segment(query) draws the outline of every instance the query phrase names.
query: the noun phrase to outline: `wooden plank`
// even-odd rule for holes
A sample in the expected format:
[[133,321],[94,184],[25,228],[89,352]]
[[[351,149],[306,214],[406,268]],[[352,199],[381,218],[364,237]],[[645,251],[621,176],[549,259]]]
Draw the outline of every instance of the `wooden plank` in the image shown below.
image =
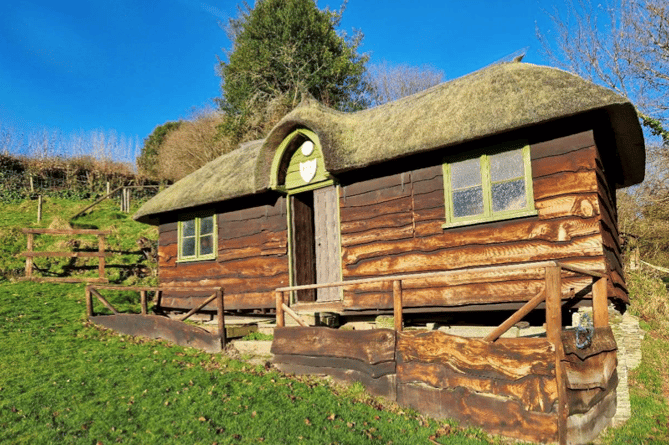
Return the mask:
[[568,153],[550,156],[533,160],[532,165],[532,174],[534,178],[546,176],[561,172],[594,171],[597,167],[596,160],[597,152],[596,147],[593,145],[585,148],[572,151]]
[[[25,275],[28,279],[32,277],[33,261],[31,255],[26,255]],[[33,253],[34,245],[34,235],[31,233],[27,233],[27,253]]]
[[261,218],[267,218],[277,216],[281,216],[285,219],[286,212],[285,199],[284,197],[279,197],[274,204],[269,204],[247,207],[231,211],[225,211],[218,214],[218,219],[219,223],[225,223],[237,221],[246,221]]
[[575,238],[568,242],[558,244],[537,240],[520,241],[511,245],[501,244],[471,246],[455,249],[444,249],[439,246],[439,239],[429,239],[413,240],[414,245],[413,249],[408,249],[400,242],[394,243],[390,242],[343,248],[344,277],[378,276],[380,270],[387,274],[405,272],[422,272],[514,263],[526,261],[541,261],[575,257],[602,256],[601,236],[597,235],[583,237]]
[[155,339],[163,339],[179,345],[193,347],[211,353],[217,353],[221,351],[220,335],[211,333],[201,328],[160,316],[153,315],[119,314],[111,316],[96,316],[89,318],[93,323],[127,335],[138,336]]
[[399,384],[397,390],[397,399],[400,404],[410,406],[424,414],[437,419],[454,419],[465,425],[479,427],[492,434],[497,434],[535,442],[554,442],[557,436],[556,417],[554,413],[540,413],[523,409],[519,402],[501,397],[490,396],[473,392],[461,387],[454,389],[439,389],[422,386]]
[[553,196],[540,200],[535,200],[535,208],[537,209],[539,219],[546,220],[565,217],[576,216],[582,218],[589,218],[601,214],[599,197],[594,193],[585,193],[576,195],[563,195]]
[[430,166],[416,169],[411,172],[411,179],[413,183],[424,181],[428,181],[437,178],[443,178],[443,169],[441,163],[436,165]]
[[[224,296],[224,303],[226,310],[232,311],[235,310],[261,309],[271,309],[275,308],[275,302],[272,291],[266,292],[237,294],[230,294],[226,292]],[[189,309],[198,305],[204,299],[201,297],[172,297],[168,295],[163,295],[161,299],[161,307],[165,308],[180,309]],[[203,308],[203,310],[216,311],[217,307],[213,302]]]
[[[350,190],[346,191],[345,203],[347,207],[356,207],[369,205],[371,203],[382,203],[411,195],[411,184],[407,182],[403,186],[399,184],[373,190],[364,193],[351,195]],[[399,177],[401,175],[394,175]]]
[[21,256],[30,257],[52,257],[75,258],[98,258],[102,259],[106,256],[111,256],[111,253],[97,252],[62,252],[64,251],[56,252],[46,252],[42,251],[38,252],[33,251],[31,252],[25,252],[21,253]]
[[[364,195],[386,189],[394,187],[400,186],[402,182],[402,173],[388,176],[379,177],[356,182],[352,184],[348,184],[342,187],[342,193],[348,205],[356,205],[349,203],[349,199],[360,195]],[[409,180],[409,175],[405,173],[405,185]]]
[[[364,232],[380,229],[389,229],[403,227],[412,224],[413,220],[411,213],[407,212],[394,214],[382,214],[366,220],[346,221],[341,223],[341,233],[347,235],[355,233]],[[443,210],[440,215],[443,219]]]
[[276,363],[276,367],[283,372],[299,375],[328,375],[339,381],[348,383],[359,382],[363,384],[368,392],[375,396],[379,396],[394,400],[396,399],[396,392],[395,375],[391,374],[385,375],[375,379],[366,373],[351,369],[347,369],[318,366],[307,366],[291,363]]
[[545,284],[546,302],[546,335],[547,339],[554,347],[555,354],[551,358],[555,365],[555,375],[558,395],[557,410],[558,441],[561,445],[566,444],[567,413],[567,407],[565,373],[565,368],[562,362],[564,354],[561,335],[562,330],[561,283],[561,275],[559,266],[550,266],[546,268]]
[[608,325],[608,297],[607,293],[608,289],[607,282],[607,277],[597,279],[593,286],[593,297],[592,301],[593,311],[593,318],[594,326],[598,328],[607,327]]
[[595,327],[595,331],[591,343],[588,347],[581,349],[576,346],[576,342],[575,335],[573,330],[562,332],[562,342],[564,349],[566,355],[573,355],[579,359],[584,360],[591,356],[596,355],[602,352],[617,351],[617,345],[611,327]]
[[411,242],[414,236],[414,229],[413,222],[403,227],[381,228],[355,233],[342,233],[341,240],[341,244],[343,247],[347,247],[365,244],[369,246],[370,248],[380,242],[390,242],[400,240],[411,240],[407,242]]
[[441,191],[443,196],[444,187],[443,176],[443,172],[438,176],[436,176],[428,180],[424,180],[418,181],[413,182],[413,192],[414,196],[426,194],[431,193],[437,191]]
[[397,347],[398,361],[403,363],[415,361],[440,364],[456,372],[477,375],[483,377],[508,380],[518,380],[529,375],[554,376],[554,364],[550,361],[554,355],[554,348],[544,339],[502,339],[492,344],[481,339],[453,336],[437,331],[423,333],[408,331],[398,334]]
[[402,295],[402,284],[401,280],[394,280],[393,283],[393,296],[394,318],[394,328],[396,332],[402,332],[403,322],[403,317],[402,310],[403,306]]
[[606,388],[597,387],[588,389],[576,390],[578,389],[568,389],[567,394],[569,414],[582,414],[586,413],[596,405],[607,395],[612,392],[616,391],[618,383],[618,378],[617,371],[615,371],[609,380]]
[[95,236],[102,235],[108,235],[112,232],[108,230],[82,229],[59,229],[37,228],[23,228],[22,232],[26,234],[32,233],[33,234],[61,235],[91,235]]
[[443,209],[445,208],[445,201],[443,188],[430,193],[418,194],[413,196],[412,205],[413,209],[416,210],[430,209],[439,207]]
[[250,236],[266,231],[278,232],[287,230],[287,222],[285,217],[279,215],[271,217],[265,218],[264,217],[251,220],[235,221],[228,222],[219,226],[219,241],[226,239],[232,239]]
[[308,366],[314,368],[340,368],[340,369],[357,371],[370,377],[375,379],[385,375],[396,373],[396,361],[390,361],[374,364],[370,364],[356,359],[337,357],[293,355],[278,354],[273,356],[272,363],[276,364],[280,363],[293,365]]
[[563,173],[537,178],[533,182],[534,200],[541,200],[550,197],[560,195],[566,195],[597,192],[597,174],[593,171],[581,171],[572,173]]
[[609,425],[616,411],[616,391],[613,391],[608,394],[596,405],[588,412],[584,414],[575,414],[568,417],[567,424],[567,438],[570,443],[589,443],[596,439],[600,432]]
[[531,148],[531,156],[532,160],[564,154],[590,147],[595,145],[593,130],[589,130],[545,141],[532,143]]
[[197,279],[205,277],[218,278],[240,278],[274,277],[288,273],[288,262],[286,256],[270,256],[247,258],[219,263],[215,261],[206,261],[186,262],[178,263],[176,267],[165,271],[161,271],[161,279],[166,279],[177,278],[183,281],[191,279]]
[[473,374],[461,373],[435,363],[410,362],[397,364],[397,384],[406,384],[410,383],[423,384],[436,388],[454,388],[461,387],[474,392],[508,398],[517,401],[526,410],[546,413],[550,413],[557,398],[557,390],[555,379],[551,376],[539,376],[529,375],[517,381],[513,381],[498,379],[492,379]]
[[562,362],[565,369],[566,377],[566,387],[570,389],[590,389],[598,387],[602,388],[606,388],[613,374],[616,370],[617,362],[617,356],[616,351],[609,351],[588,357],[586,360],[580,360],[576,356],[571,354]]
[[284,304],[284,293],[280,291],[275,291],[276,309],[276,326],[280,328],[285,327],[285,316],[283,308]]
[[342,223],[349,221],[363,221],[382,214],[394,214],[406,212],[411,212],[413,206],[413,202],[411,196],[406,196],[381,203],[368,203],[368,205],[358,207],[348,206],[343,199],[340,199],[340,214]]
[[357,359],[369,364],[375,364],[395,360],[395,335],[392,330],[380,329],[365,331],[344,331],[319,327],[287,327],[285,328],[275,329],[271,352],[276,355],[283,354],[334,357]]

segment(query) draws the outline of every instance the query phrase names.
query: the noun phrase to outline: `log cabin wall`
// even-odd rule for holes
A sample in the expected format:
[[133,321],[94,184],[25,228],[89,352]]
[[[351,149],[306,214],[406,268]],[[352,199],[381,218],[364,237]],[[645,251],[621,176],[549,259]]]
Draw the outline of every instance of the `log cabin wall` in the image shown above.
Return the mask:
[[[538,215],[455,228],[442,228],[445,219],[443,174],[440,154],[432,154],[433,165],[416,168],[410,171],[343,185],[340,193],[343,278],[348,279],[403,273],[412,273],[547,260],[558,260],[571,265],[598,271],[609,271],[611,276],[609,293],[626,302],[627,296],[620,266],[620,251],[617,238],[614,194],[604,172],[592,130],[530,142],[535,207]],[[470,277],[467,282],[410,280],[404,284],[403,297],[405,307],[449,306],[527,301],[543,289],[543,270],[521,270],[514,277],[501,280],[493,275]],[[344,305],[347,309],[392,308],[390,283],[368,285],[345,291]],[[563,278],[563,292],[589,293],[590,278],[566,274]]]
[[[178,224],[176,220],[161,224],[159,230],[159,278],[161,286],[187,287],[202,286],[221,286],[224,290],[225,310],[274,308],[275,304],[273,291],[278,287],[287,286],[289,282],[288,273],[286,200],[282,196],[271,203],[258,203],[249,207],[226,211],[218,209],[217,216],[218,238],[218,252],[216,260],[177,262]],[[164,292],[161,302],[162,307],[185,309],[195,307],[207,296],[194,294],[190,298]],[[214,302],[206,308],[215,311]]]

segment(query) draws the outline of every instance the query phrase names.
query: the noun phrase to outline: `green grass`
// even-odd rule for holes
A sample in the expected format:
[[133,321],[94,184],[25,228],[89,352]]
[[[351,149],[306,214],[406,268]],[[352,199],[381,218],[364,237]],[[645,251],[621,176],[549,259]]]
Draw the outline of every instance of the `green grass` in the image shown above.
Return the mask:
[[[36,223],[37,201],[31,200],[15,203],[0,203],[0,211],[4,215],[0,222],[0,280],[21,277],[25,268],[25,259],[19,254],[26,250],[26,236],[21,232],[21,228],[59,228],[69,224],[71,228],[110,230],[111,234],[106,238],[106,250],[114,254],[106,259],[106,276],[112,283],[137,284],[155,284],[155,264],[148,263],[139,250],[137,240],[142,237],[152,240],[157,240],[157,228],[136,222],[131,218],[132,214],[121,213],[116,202],[109,200],[104,201],[87,214],[74,220],[69,218],[92,202],[57,198],[44,198],[42,223]],[[76,259],[48,257],[50,258],[35,258],[35,265],[46,272],[35,272],[35,276],[53,277],[57,276],[90,277],[97,276],[97,259],[82,258]],[[81,240],[80,248],[89,248],[97,251],[97,238],[90,236],[60,236],[39,235],[35,237],[35,251],[72,251],[72,246],[66,244],[72,240]],[[136,202],[133,211],[140,204]]]
[[83,285],[12,283],[0,282],[0,443],[33,444],[60,443],[110,444],[114,443],[159,444],[169,443],[226,444],[230,443],[313,444],[341,443],[408,444],[430,443],[431,435],[440,443],[474,444],[491,443],[491,439],[476,430],[459,430],[400,409],[390,402],[382,403],[365,395],[364,391],[325,384],[314,378],[289,378],[279,373],[231,359],[222,354],[212,355],[156,341],[141,340],[100,330],[86,321]]

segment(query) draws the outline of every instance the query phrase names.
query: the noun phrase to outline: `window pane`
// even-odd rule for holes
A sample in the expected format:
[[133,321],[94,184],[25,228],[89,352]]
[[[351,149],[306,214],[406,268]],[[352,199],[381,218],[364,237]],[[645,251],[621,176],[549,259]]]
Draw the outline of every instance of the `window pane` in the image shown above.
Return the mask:
[[483,213],[483,196],[482,187],[479,186],[463,190],[454,191],[452,195],[453,199],[453,216],[457,218],[458,217],[478,215]]
[[495,182],[524,177],[524,163],[522,153],[522,149],[515,150],[496,154],[489,157],[490,165],[491,180]]
[[189,238],[184,238],[182,241],[182,255],[185,257],[194,256],[195,254],[195,239],[196,238],[193,237]]
[[492,204],[493,212],[511,210],[518,210],[526,207],[526,200],[525,183],[524,179],[514,181],[501,183],[492,185]]
[[195,234],[195,220],[189,220],[187,221],[182,221],[181,225],[182,229],[182,236],[187,237],[194,236]]
[[206,236],[202,236],[200,239],[200,255],[208,255],[213,253],[213,237],[212,235],[208,235]]
[[481,184],[480,162],[479,158],[475,158],[451,164],[451,185],[453,190],[476,186]]
[[202,218],[200,222],[200,234],[203,235],[209,234],[213,233],[214,221],[213,216],[209,216],[209,217]]

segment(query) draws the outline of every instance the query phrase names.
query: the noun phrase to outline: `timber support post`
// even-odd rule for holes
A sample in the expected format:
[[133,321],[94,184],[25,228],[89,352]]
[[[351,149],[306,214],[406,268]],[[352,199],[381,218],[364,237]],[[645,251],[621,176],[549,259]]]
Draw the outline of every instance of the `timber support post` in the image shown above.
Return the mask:
[[592,301],[593,311],[593,323],[595,328],[600,327],[607,327],[609,323],[608,322],[608,281],[606,277],[600,277],[594,282],[592,287],[593,291],[593,297]]
[[141,290],[140,293],[140,297],[141,311],[142,315],[147,315],[148,311],[147,304],[147,291],[145,290]]
[[105,247],[106,239],[104,234],[98,234],[98,247],[99,259],[98,268],[99,278],[101,281],[105,279],[105,253],[106,245]]
[[561,334],[562,328],[561,268],[557,265],[548,265],[545,270],[546,314],[546,334],[548,341],[554,345],[555,353],[555,374],[558,394],[557,415],[557,440],[560,445],[566,444],[567,426],[567,414],[566,383],[565,372],[562,360],[564,353]]
[[402,285],[401,280],[394,280],[393,283],[393,291],[394,313],[394,328],[396,332],[401,332],[403,324],[402,301]]
[[85,297],[86,301],[87,313],[88,318],[92,318],[94,314],[93,309],[93,303],[92,298],[91,285],[87,285],[85,289]]
[[[25,275],[28,280],[32,277],[33,259],[32,255],[28,255],[26,257]],[[28,231],[27,236],[27,247],[26,249],[29,254],[33,253],[34,245],[34,234]]]
[[219,332],[221,349],[225,347],[227,342],[225,325],[224,314],[224,292],[222,287],[216,293],[217,297],[217,301],[218,329]]
[[285,327],[285,317],[283,308],[284,300],[282,291],[275,291],[276,303],[276,327]]

